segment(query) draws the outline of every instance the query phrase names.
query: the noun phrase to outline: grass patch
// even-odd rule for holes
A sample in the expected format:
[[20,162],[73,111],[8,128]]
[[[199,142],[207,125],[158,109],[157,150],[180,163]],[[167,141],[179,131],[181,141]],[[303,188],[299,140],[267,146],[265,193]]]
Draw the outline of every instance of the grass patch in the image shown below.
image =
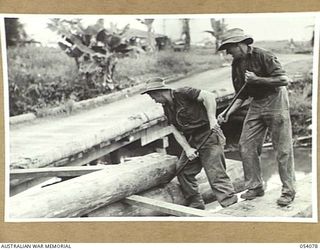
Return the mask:
[[277,54],[280,53],[286,53],[284,54],[293,53],[300,53],[302,54],[307,53],[311,53],[312,51],[311,41],[298,41],[294,42],[295,46],[292,49],[289,40],[282,40],[280,41],[255,41],[253,45],[254,46],[258,47],[263,48]]
[[66,55],[60,49],[32,46],[26,46],[22,47],[8,48],[8,68],[9,90],[9,98],[10,116],[18,115],[29,112],[37,112],[38,109],[47,108],[57,106],[64,102],[64,101],[73,90],[73,84],[77,78],[78,74],[74,60]]
[[305,74],[305,76],[301,79],[291,83],[289,87],[290,111],[292,126],[293,135],[298,136],[307,135],[311,132],[308,129],[308,125],[310,125],[310,120],[312,117],[312,80],[309,74]]
[[221,63],[220,58],[211,51],[206,51],[194,49],[192,51],[186,52],[160,51],[153,55],[144,54],[139,56],[138,58],[126,58],[120,59],[115,71],[115,80],[124,87],[132,86],[132,85],[146,81],[148,78],[157,76],[167,78],[178,75],[183,75],[190,74],[194,72],[203,71],[220,67]]
[[288,75],[292,80],[288,87],[290,106],[290,112],[292,125],[293,135],[296,136],[308,135],[310,132],[308,129],[308,125],[310,125],[312,116],[312,67],[313,63],[312,60],[312,56],[311,58],[301,61],[295,61],[290,63],[286,65],[286,71]]
[[[77,101],[93,98],[106,93],[107,89],[89,88],[85,80],[79,74],[74,59],[69,57],[62,51],[58,48],[42,47],[31,46],[8,48],[8,55],[9,97],[10,116],[31,112],[39,114],[46,109],[63,105],[67,102],[70,96]],[[143,82],[150,77],[158,76],[167,78],[189,74],[195,72],[202,71],[219,67],[221,63],[219,57],[213,54],[212,50],[192,49],[188,52],[161,51],[154,54],[142,54],[135,58],[120,58],[115,71],[114,79],[117,85],[117,89],[123,89]]]

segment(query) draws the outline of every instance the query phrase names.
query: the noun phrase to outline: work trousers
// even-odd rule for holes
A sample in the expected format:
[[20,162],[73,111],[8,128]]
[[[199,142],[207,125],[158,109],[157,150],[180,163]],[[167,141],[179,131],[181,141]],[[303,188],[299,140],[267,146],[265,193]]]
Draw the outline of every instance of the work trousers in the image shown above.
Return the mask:
[[254,189],[263,187],[263,183],[261,173],[260,156],[267,129],[270,129],[272,142],[276,157],[276,160],[280,177],[282,184],[282,194],[293,195],[295,194],[294,184],[295,179],[293,154],[291,120],[290,120],[288,96],[285,87],[280,87],[278,92],[260,100],[252,100],[247,114],[244,123],[239,143],[240,147],[240,152],[243,164],[246,186],[249,189]]
[[[177,167],[178,169],[187,162],[187,164],[183,171],[178,175],[178,179],[185,198],[188,199],[194,196],[200,196],[196,175],[200,172],[203,166],[210,185],[219,203],[223,206],[228,206],[232,202],[230,198],[234,196],[234,188],[226,172],[226,166],[223,148],[216,133],[212,133],[206,142],[199,151],[199,157],[192,161],[189,161],[184,151],[182,153],[178,162]],[[191,136],[188,143],[194,148],[198,148],[201,143],[208,137],[210,130],[205,131]]]

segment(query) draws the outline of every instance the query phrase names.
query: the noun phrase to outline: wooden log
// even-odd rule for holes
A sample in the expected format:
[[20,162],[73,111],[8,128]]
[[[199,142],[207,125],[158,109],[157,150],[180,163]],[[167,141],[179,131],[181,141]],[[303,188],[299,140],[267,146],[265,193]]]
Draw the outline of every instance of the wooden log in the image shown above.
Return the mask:
[[[87,214],[86,217],[123,217],[150,216],[148,217],[157,216],[167,216],[167,214],[162,210],[151,209],[144,206],[140,206],[129,204],[124,200],[117,202],[104,206]],[[183,195],[179,184],[175,180],[167,185],[159,187],[156,187],[140,194],[140,196],[164,202],[179,205],[186,205],[186,200]],[[216,197],[213,195],[212,190],[208,182],[200,184],[201,193],[206,204],[211,202],[216,201]]]
[[[160,211],[154,210],[139,206],[135,206],[128,204],[124,201],[120,201],[109,205],[104,206],[87,214],[86,216],[91,217],[110,217],[127,216],[131,217],[136,216],[160,216],[167,215]],[[186,201],[183,195],[179,183],[175,177],[169,184],[162,186],[158,186],[151,189],[143,192],[139,194],[141,196],[161,201],[168,202],[179,205],[186,205]],[[235,188],[236,192],[240,192],[244,190],[244,179],[242,167],[242,163],[240,161],[230,160],[226,159],[227,167],[227,172]],[[203,169],[197,176],[197,178],[199,185],[199,190],[206,204],[217,200],[213,193],[204,171]]]
[[[90,149],[103,143],[113,142],[122,139],[124,135],[140,129],[147,129],[153,122],[157,122],[163,119],[163,110],[161,105],[155,105],[152,101],[153,105],[148,108],[144,113],[137,113],[128,117],[124,116],[117,117],[117,122],[113,124],[108,124],[108,126],[101,122],[87,133],[82,134],[82,136],[74,136],[72,132],[69,131],[68,137],[63,133],[58,133],[51,137],[47,137],[56,144],[50,145],[50,151],[47,146],[48,140],[38,141],[32,146],[33,150],[27,150],[19,145],[24,143],[24,141],[33,139],[37,136],[34,132],[28,135],[17,132],[10,142],[11,147],[15,153],[10,153],[10,169],[29,168],[38,168],[47,166],[62,159],[64,159]],[[84,122],[80,129],[82,129],[86,126]]]
[[154,153],[141,158],[117,165],[113,168],[110,168],[82,176],[54,185],[46,187],[39,191],[25,195],[21,193],[10,198],[8,204],[8,215],[9,219],[28,218],[48,218],[55,217],[59,218],[70,217],[78,217],[105,205],[111,204],[124,198],[151,188],[160,184],[174,173],[177,159],[175,156],[163,155]]
[[[115,217],[124,216],[128,217],[141,216],[159,216],[168,215],[158,211],[139,206],[130,205],[123,200],[113,203],[109,205],[106,205],[91,212],[86,215],[86,217]],[[148,198],[180,205],[186,205],[186,201],[182,193],[181,189],[177,180],[173,180],[168,184],[155,187],[141,193],[138,195]]]

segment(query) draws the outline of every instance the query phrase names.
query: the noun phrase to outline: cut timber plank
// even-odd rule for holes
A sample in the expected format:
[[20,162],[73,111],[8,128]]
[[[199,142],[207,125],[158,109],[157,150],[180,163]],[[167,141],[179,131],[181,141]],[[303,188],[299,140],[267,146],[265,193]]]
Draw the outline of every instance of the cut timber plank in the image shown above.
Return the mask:
[[152,142],[158,139],[166,136],[172,133],[172,128],[169,126],[163,127],[157,126],[155,126],[151,128],[143,131],[143,135],[141,138],[141,146],[144,146],[151,142]]
[[108,165],[99,165],[97,166],[82,166],[60,167],[43,168],[23,169],[14,169],[10,170],[10,179],[20,179],[45,177],[66,176],[80,176],[85,174],[92,173],[92,172],[105,169]]
[[143,206],[149,209],[151,209],[159,211],[159,212],[181,217],[181,216],[188,217],[192,216],[201,217],[207,217],[214,216],[214,215],[206,211],[188,207],[171,203],[166,202],[153,199],[137,195],[132,195],[132,196],[125,198],[125,202],[131,205]]
[[23,184],[23,185],[12,186],[11,183],[20,180],[16,179],[12,181],[10,181],[10,188],[9,193],[10,191],[10,197],[19,194],[17,193],[25,192],[25,191],[30,189],[34,187],[42,184],[51,179],[51,177],[40,177],[42,178],[30,179],[26,179],[26,180]]

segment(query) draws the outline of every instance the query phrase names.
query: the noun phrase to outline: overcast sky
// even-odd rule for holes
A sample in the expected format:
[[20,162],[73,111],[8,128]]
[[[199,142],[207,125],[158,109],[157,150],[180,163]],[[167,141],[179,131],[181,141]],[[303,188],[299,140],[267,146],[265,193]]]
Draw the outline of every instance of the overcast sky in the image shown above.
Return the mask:
[[[187,17],[191,19],[190,23],[191,37],[192,43],[199,42],[206,38],[212,36],[203,30],[211,30],[210,21],[210,17],[219,18],[224,18],[228,28],[238,27],[244,29],[246,33],[252,35],[256,41],[265,40],[287,40],[294,39],[295,41],[310,40],[311,38],[315,17],[311,14],[289,14],[283,13],[281,14],[269,14],[221,15],[216,16],[208,15],[190,15],[186,16],[178,15],[166,15],[150,16],[156,19],[153,26],[156,33],[160,33],[168,35],[171,39],[178,39],[181,34],[181,23],[176,19]],[[49,42],[56,42],[56,34],[45,28],[50,17],[42,15],[29,15],[27,16],[20,16],[20,21],[25,24],[25,29],[28,34],[35,39],[45,44]],[[129,23],[131,28],[137,28],[142,30],[146,30],[145,26],[137,21],[136,18],[144,18],[147,16],[103,16],[105,20],[105,28],[109,27],[110,22],[117,23],[119,29]],[[83,17],[83,24],[94,24],[97,19],[102,17],[100,16],[77,16],[78,18]],[[67,18],[71,16],[58,16],[62,18]],[[55,16],[49,16],[52,18]]]

